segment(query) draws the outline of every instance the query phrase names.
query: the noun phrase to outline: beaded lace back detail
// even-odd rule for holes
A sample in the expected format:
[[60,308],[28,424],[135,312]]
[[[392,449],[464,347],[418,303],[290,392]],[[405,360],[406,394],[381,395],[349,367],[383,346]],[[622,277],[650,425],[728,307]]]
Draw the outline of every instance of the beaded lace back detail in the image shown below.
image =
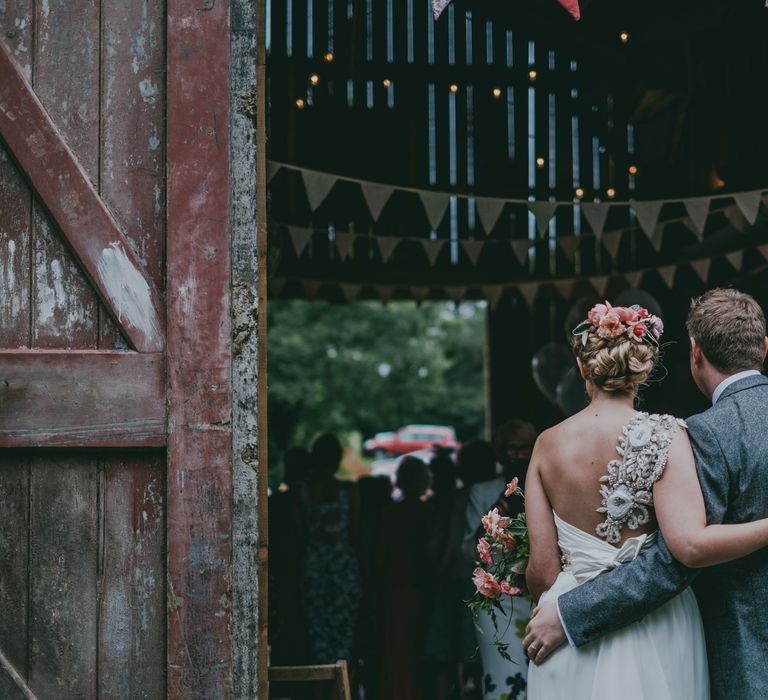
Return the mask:
[[621,542],[622,529],[625,525],[633,530],[649,522],[649,510],[653,505],[653,485],[662,475],[667,462],[669,447],[679,426],[685,427],[685,422],[670,415],[639,413],[623,429],[617,448],[620,459],[611,460],[608,465],[608,474],[601,478],[602,506],[596,510],[605,516],[605,520],[596,527],[597,535],[612,544]]

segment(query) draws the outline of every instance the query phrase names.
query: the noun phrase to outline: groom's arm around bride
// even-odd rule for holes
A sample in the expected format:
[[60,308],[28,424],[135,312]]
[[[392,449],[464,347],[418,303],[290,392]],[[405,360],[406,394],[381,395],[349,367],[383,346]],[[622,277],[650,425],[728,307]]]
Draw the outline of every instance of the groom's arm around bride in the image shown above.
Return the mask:
[[[691,371],[699,389],[713,401],[713,407],[687,421],[706,507],[708,524],[749,522],[768,516],[768,380],[760,372],[766,355],[765,318],[754,298],[733,290],[720,289],[709,292],[694,302],[687,322],[691,345]],[[749,700],[768,697],[768,665],[765,657],[768,646],[768,550],[763,549],[741,559],[704,570],[695,585],[707,636],[712,698]],[[544,603],[532,619],[531,628],[538,639],[547,639],[549,650],[568,640],[579,647],[639,620],[687,588],[699,572],[676,561],[660,532],[658,542],[631,561],[561,596],[556,603]],[[687,563],[704,567],[719,559],[709,551],[691,552]]]

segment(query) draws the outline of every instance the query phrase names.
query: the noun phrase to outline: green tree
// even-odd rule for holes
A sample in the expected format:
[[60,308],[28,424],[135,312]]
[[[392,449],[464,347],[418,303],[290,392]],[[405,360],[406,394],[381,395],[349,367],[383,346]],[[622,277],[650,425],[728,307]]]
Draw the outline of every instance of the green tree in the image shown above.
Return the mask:
[[482,304],[465,304],[457,309],[446,303],[427,303],[420,306],[406,302],[386,304],[364,302],[338,306],[299,301],[273,302],[269,306],[268,350],[269,354],[268,387],[271,463],[279,460],[283,451],[292,444],[307,444],[320,432],[350,433],[356,431],[368,436],[378,431],[392,430],[409,423],[435,423],[455,426],[461,440],[481,435],[484,414],[483,353],[485,338],[485,314]]

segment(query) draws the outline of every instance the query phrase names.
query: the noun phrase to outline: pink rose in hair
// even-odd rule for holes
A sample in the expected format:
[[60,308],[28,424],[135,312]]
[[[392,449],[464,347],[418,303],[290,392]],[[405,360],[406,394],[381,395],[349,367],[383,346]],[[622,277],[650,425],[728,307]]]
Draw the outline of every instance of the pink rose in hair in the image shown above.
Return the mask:
[[637,312],[639,318],[641,319],[645,319],[649,317],[650,315],[647,309],[643,307],[638,307]]
[[512,496],[516,491],[518,487],[519,482],[517,477],[515,477],[507,484],[504,496],[505,495],[507,497]]
[[482,595],[488,598],[495,599],[499,598],[502,592],[499,584],[493,575],[478,567],[473,571],[473,582],[478,592]]
[[485,538],[481,538],[478,542],[477,546],[477,550],[479,555],[480,561],[486,564],[493,564],[493,559],[491,553],[490,546],[488,542]]
[[492,537],[497,538],[500,532],[510,524],[511,520],[509,517],[500,515],[498,508],[495,508],[485,516],[484,515],[481,521],[484,528],[488,535]]
[[640,322],[635,324],[628,327],[627,332],[629,337],[639,342],[643,340],[646,332],[646,328],[644,323]]
[[639,318],[638,312],[634,309],[630,307],[616,307],[614,310],[618,316],[621,322],[625,324],[634,324]]
[[599,327],[601,320],[612,308],[609,302],[606,301],[605,304],[596,304],[588,313],[588,319],[594,327]]
[[600,319],[598,330],[598,335],[603,338],[613,338],[621,335],[624,331],[624,327],[617,313],[611,311]]
[[511,596],[516,596],[520,595],[522,591],[519,587],[511,586],[507,581],[502,581],[499,585],[502,594],[505,594]]

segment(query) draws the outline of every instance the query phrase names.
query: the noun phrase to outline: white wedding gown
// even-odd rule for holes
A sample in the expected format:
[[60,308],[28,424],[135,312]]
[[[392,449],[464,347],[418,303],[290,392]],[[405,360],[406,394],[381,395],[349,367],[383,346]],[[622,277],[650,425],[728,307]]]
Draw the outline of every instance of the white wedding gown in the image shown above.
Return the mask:
[[[528,700],[707,700],[710,696],[705,640],[701,617],[693,591],[687,589],[640,621],[583,647],[563,646],[541,665],[530,664],[528,672]],[[617,547],[564,521],[554,514],[560,548],[567,563],[551,588],[541,596],[541,601],[550,600],[634,558],[655,540],[656,533],[633,536]],[[624,497],[629,492],[619,483],[625,458],[617,461],[617,476],[604,495],[609,499],[615,492]],[[654,468],[660,457],[654,454],[648,461],[648,468]],[[621,445],[629,456],[633,449],[628,441]],[[662,463],[651,479],[658,479],[664,467]],[[647,414],[638,414],[638,421],[648,419]],[[653,423],[651,434],[655,436],[658,426]],[[644,442],[634,453],[643,453]]]

